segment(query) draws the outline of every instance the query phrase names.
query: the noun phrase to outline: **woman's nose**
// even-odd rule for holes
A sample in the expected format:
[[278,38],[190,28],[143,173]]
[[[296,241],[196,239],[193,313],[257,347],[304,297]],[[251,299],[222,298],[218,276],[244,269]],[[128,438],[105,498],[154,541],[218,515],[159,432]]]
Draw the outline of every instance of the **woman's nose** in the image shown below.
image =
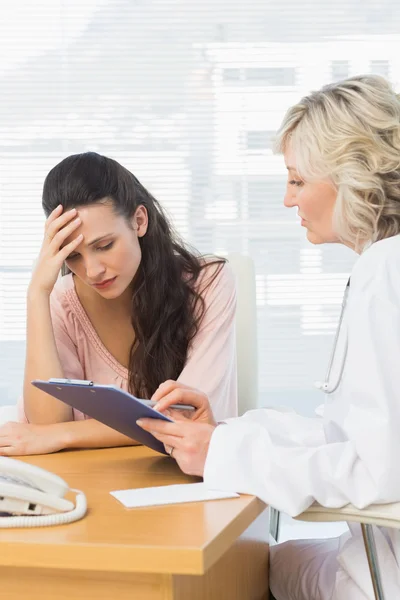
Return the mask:
[[87,278],[92,281],[94,281],[100,277],[105,271],[105,267],[99,262],[93,260],[86,264],[86,270]]
[[289,208],[293,207],[297,205],[297,200],[296,196],[291,190],[287,190],[285,195],[284,198],[284,206]]

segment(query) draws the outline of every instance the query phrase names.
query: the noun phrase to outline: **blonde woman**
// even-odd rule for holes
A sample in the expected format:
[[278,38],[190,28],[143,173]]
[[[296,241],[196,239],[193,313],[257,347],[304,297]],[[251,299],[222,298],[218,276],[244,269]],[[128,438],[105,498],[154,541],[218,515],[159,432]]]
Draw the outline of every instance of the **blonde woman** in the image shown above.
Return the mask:
[[[361,76],[328,86],[304,98],[289,110],[279,131],[278,148],[284,155],[288,176],[285,206],[297,209],[308,238],[313,243],[343,243],[360,255],[352,272],[333,359],[323,390],[327,394],[323,419],[308,419],[293,413],[267,409],[252,411],[241,418],[229,419],[225,425],[216,425],[206,396],[172,382],[163,385],[156,393],[161,411],[174,402],[196,404],[198,420],[169,423],[144,421],[142,426],[156,434],[186,473],[201,475],[211,488],[255,494],[271,505],[292,515],[299,514],[315,500],[327,507],[339,507],[351,503],[360,508],[376,503],[400,501],[400,273],[400,101],[385,79],[373,76]],[[372,600],[374,596],[359,528],[355,527],[346,537],[325,541],[289,542],[271,548],[271,588],[276,600]],[[384,578],[385,598],[400,598],[400,537],[383,529],[374,532]]]

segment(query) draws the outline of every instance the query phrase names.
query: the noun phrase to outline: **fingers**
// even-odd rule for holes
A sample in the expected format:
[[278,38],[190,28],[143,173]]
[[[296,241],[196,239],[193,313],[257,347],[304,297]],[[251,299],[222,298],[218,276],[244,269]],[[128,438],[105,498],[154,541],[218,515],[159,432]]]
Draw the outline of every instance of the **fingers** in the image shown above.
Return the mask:
[[163,415],[168,417],[169,418],[173,421],[180,422],[178,421],[184,422],[191,421],[194,413],[195,412],[187,410],[171,409],[165,409],[167,410],[160,411]]
[[13,447],[3,447],[5,448],[0,447],[0,456],[14,456],[18,455],[18,454]]
[[42,245],[39,257],[36,263],[30,286],[32,291],[34,289],[47,294],[51,293],[58,276],[60,270],[64,262],[72,252],[76,251],[77,247],[81,244],[84,238],[77,230],[83,224],[75,208],[62,214],[63,206],[56,208],[51,214],[46,222],[44,239]]
[[55,253],[59,251],[65,241],[81,224],[81,219],[78,217],[71,222],[59,229],[52,238],[48,237],[50,249]]
[[45,228],[47,230],[51,223],[55,221],[62,213],[63,212],[63,208],[61,204],[60,204],[53,210],[49,216],[46,221]]
[[60,257],[64,262],[68,257],[79,245],[82,241],[84,236],[82,235],[84,234],[79,234],[75,239],[65,246],[59,251]]
[[59,229],[65,226],[69,221],[76,216],[77,212],[75,208],[72,209],[63,213],[63,208],[61,205],[61,210],[57,207],[51,214],[48,218],[45,224],[45,228],[46,236],[50,239],[52,239]]
[[204,408],[207,404],[207,398],[203,393],[193,389],[178,387],[169,391],[169,387],[164,390],[166,391],[154,407],[157,411],[163,412],[172,405],[177,404],[184,404],[192,406],[198,409]]
[[157,434],[178,437],[184,437],[185,433],[184,431],[184,427],[188,423],[173,423],[164,421],[157,419],[149,418],[151,419],[139,419],[136,423],[143,429],[153,434],[153,435]]
[[1,439],[0,444],[0,456],[7,456],[16,455],[17,453],[16,449],[11,438],[10,438],[5,437]]
[[182,438],[178,438],[173,436],[167,435],[158,434],[153,432],[151,432],[156,439],[160,441],[166,446],[170,448],[173,447],[174,449],[176,448],[180,449],[184,444]]
[[8,422],[0,427],[0,456],[5,456],[18,455],[17,447],[18,443],[16,437],[16,424],[18,427],[18,424],[14,422]]
[[45,231],[44,246],[48,246],[54,253],[58,252],[65,241],[81,224],[81,220],[75,208],[70,210],[57,217],[59,210],[57,209],[51,214],[45,225]]
[[58,231],[50,243],[50,250],[55,254],[61,250],[66,239],[68,239],[71,234],[81,225],[81,221],[79,216],[70,223]]
[[178,382],[174,380],[167,380],[161,384],[157,389],[153,395],[151,399],[156,402],[172,391],[177,388],[192,389],[185,385]]

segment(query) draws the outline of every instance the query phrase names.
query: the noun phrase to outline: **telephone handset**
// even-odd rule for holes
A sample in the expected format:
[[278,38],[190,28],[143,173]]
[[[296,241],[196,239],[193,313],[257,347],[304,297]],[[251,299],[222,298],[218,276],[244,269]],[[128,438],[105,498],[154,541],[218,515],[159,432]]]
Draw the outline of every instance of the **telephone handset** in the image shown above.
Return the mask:
[[[85,495],[80,490],[70,490],[67,484],[62,478],[43,469],[18,460],[0,456],[0,528],[23,527],[30,527],[65,524],[81,519],[87,512],[87,503]],[[68,491],[76,492],[76,505],[64,497]]]

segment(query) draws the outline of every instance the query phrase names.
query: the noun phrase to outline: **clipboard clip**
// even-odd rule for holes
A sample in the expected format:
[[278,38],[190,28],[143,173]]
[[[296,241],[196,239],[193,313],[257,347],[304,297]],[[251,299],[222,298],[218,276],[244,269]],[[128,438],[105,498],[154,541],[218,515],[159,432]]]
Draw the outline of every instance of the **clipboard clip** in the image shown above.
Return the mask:
[[87,380],[79,380],[60,378],[51,378],[48,383],[63,384],[77,385],[86,386],[92,386],[94,385],[93,381]]

